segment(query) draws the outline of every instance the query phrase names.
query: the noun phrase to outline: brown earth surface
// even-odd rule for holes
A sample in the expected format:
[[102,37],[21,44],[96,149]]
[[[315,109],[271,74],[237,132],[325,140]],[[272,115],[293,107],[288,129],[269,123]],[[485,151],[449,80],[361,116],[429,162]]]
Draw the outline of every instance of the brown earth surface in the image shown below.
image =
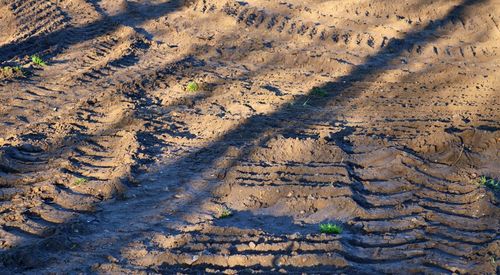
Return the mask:
[[[0,274],[93,273],[136,274],[251,273],[451,273],[500,274],[500,229],[499,190],[492,185],[500,180],[500,0],[406,0],[402,1],[254,0],[243,1],[221,0],[4,0],[0,2],[0,66],[21,66],[24,76],[5,74],[0,81]],[[343,226],[343,233],[336,235],[320,233],[319,224],[329,222]],[[30,55],[39,55],[47,66],[33,64]],[[200,85],[196,92],[185,89],[192,80]],[[482,176],[492,181],[487,187],[479,183]]]

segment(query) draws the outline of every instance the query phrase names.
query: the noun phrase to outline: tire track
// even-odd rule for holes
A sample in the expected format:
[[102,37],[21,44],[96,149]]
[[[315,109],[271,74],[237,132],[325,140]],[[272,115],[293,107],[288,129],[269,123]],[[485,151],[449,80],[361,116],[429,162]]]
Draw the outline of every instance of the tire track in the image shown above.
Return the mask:
[[[158,233],[147,242],[147,251],[143,245],[132,244],[122,250],[122,255],[134,265],[143,267],[156,266],[158,272],[175,271],[197,270],[201,272],[278,272],[295,272],[303,270],[325,271],[334,268],[345,271],[396,272],[404,264],[406,270],[413,272],[466,272],[471,268],[490,268],[483,256],[472,260],[481,248],[487,250],[481,254],[494,253],[498,240],[498,214],[487,210],[494,209],[484,191],[476,186],[465,185],[417,171],[414,167],[427,167],[427,172],[437,168],[426,160],[400,149],[392,148],[348,155],[341,162],[342,149],[329,157],[335,161],[328,162],[317,155],[309,157],[319,162],[309,162],[308,156],[300,155],[304,160],[290,160],[290,156],[283,152],[282,145],[292,141],[279,142],[282,137],[264,144],[248,157],[254,161],[241,160],[226,173],[223,186],[219,188],[220,204],[230,208],[239,219],[229,218],[228,222],[214,220],[207,224],[200,224],[197,229],[166,235]],[[311,232],[311,224],[332,211],[346,219],[340,219],[345,231],[339,238]],[[275,213],[286,206],[286,214],[307,223],[298,226],[264,214]],[[287,233],[274,233],[270,223],[276,223],[293,232]],[[310,148],[311,138],[297,141],[305,148]],[[292,162],[280,162],[274,157],[278,156]],[[97,270],[109,270],[110,266],[104,264]],[[473,211],[461,207],[480,207]],[[247,210],[254,214],[246,217]],[[301,151],[300,145],[293,148]],[[260,229],[247,229],[255,226]],[[333,133],[340,130],[332,128]]]
[[15,41],[25,39],[30,37],[48,33],[61,29],[67,26],[70,20],[70,19],[58,6],[47,0],[43,1],[38,0],[36,1],[14,1],[11,5],[12,13],[18,18],[19,26]]
[[[467,273],[473,270],[495,273],[491,260],[498,256],[498,204],[495,194],[471,182],[483,173],[494,171],[499,139],[495,126],[496,104],[484,105],[483,101],[494,101],[495,83],[482,56],[496,57],[496,52],[480,43],[458,41],[481,24],[458,12],[431,24],[429,16],[421,20],[426,11],[385,12],[381,7],[388,4],[334,4],[347,10],[343,18],[310,20],[310,13],[330,11],[283,2],[262,6],[264,1],[235,2],[200,1],[170,18],[162,17],[140,26],[116,27],[112,18],[66,32],[77,37],[60,45],[65,49],[54,56],[56,62],[68,54],[75,60],[51,66],[27,82],[5,84],[7,88],[29,87],[23,95],[13,92],[2,95],[2,122],[15,136],[0,140],[0,248],[22,248],[2,258],[8,267],[36,268],[43,271],[76,272],[74,265],[54,266],[51,262],[82,262],[86,269],[77,272],[135,272],[278,273],[283,272],[396,273]],[[48,2],[37,6],[38,16],[26,9],[42,1],[32,0],[15,7],[19,17],[44,22],[57,12]],[[22,250],[41,249],[45,243],[65,239],[54,251],[25,264],[30,255]],[[437,34],[426,42],[427,33],[405,39],[394,33],[419,29],[420,24],[430,24]],[[148,30],[167,28],[163,43],[149,41],[136,30],[143,27]],[[218,36],[219,28],[197,24],[213,17],[220,18],[221,29],[230,25],[238,33]],[[319,234],[318,223],[337,222],[345,230],[339,235]],[[198,80],[206,89],[190,95],[178,94],[185,82]],[[376,74],[377,79],[362,81],[343,76],[342,71]],[[304,95],[311,85],[338,75],[335,87],[316,85],[316,94]],[[326,67],[314,58],[328,59],[328,51],[334,54],[337,65]],[[23,116],[22,105],[33,106],[41,117]],[[365,58],[372,62],[365,65],[389,71],[386,75],[356,64]],[[479,66],[456,71],[454,59]],[[359,27],[379,20],[388,26],[374,29]],[[278,52],[269,37],[288,42]],[[380,50],[391,58],[381,55],[383,69],[371,55]],[[64,102],[72,103],[56,113],[41,116]],[[457,72],[478,75],[456,80],[449,75]],[[458,91],[475,88],[479,91],[473,99]],[[226,220],[218,218],[223,208],[233,212]],[[307,45],[305,50],[287,48],[295,42]],[[50,77],[63,70],[64,84]],[[451,70],[448,75],[429,76],[438,70]],[[119,199],[115,203],[98,204],[112,197]],[[56,253],[61,259],[45,262]],[[188,46],[193,49],[185,52],[176,48]],[[435,68],[421,61],[427,57]],[[293,64],[281,59],[296,58]],[[83,241],[72,239],[81,234]],[[404,67],[412,61],[416,67]],[[382,28],[394,29],[383,34]]]
[[[366,50],[364,51],[374,52],[384,48],[392,40],[399,40],[398,36],[390,37],[379,34],[364,32],[361,33],[335,26],[329,27],[323,26],[319,23],[302,21],[289,16],[278,14],[268,13],[262,8],[258,7],[254,7],[238,2],[229,1],[220,10],[235,19],[238,23],[246,26],[281,34],[294,35],[306,38],[311,41],[330,44],[328,45],[344,46],[349,49]],[[409,57],[422,56],[437,56],[441,58],[468,59],[481,56],[491,56],[496,50],[487,48],[477,49],[477,46],[464,43],[461,45],[442,45],[423,43],[419,42],[417,37],[414,41],[405,41],[407,47],[406,52]],[[466,27],[463,20],[457,14],[455,19],[450,20],[450,26],[442,26],[442,30],[451,31],[459,27]],[[195,5],[194,9],[203,12],[210,12],[214,10],[215,4],[209,5],[205,4],[201,8]],[[398,20],[404,20],[406,16],[397,16]],[[410,18],[405,20],[412,22]],[[397,44],[391,43],[397,48]],[[487,20],[482,17],[481,20]]]

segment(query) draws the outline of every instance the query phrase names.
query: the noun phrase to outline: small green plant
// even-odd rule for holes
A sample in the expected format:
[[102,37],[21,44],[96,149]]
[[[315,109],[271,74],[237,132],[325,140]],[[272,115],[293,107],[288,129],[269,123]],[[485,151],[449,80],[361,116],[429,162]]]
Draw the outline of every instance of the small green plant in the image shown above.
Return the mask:
[[75,180],[74,185],[78,186],[79,185],[83,184],[87,182],[87,179],[83,178],[79,178]]
[[325,223],[327,224],[320,224],[320,231],[321,233],[330,234],[340,234],[343,232],[343,228],[339,225],[330,223]]
[[24,74],[21,67],[19,66],[13,66],[15,67],[10,66],[6,66],[4,67],[0,67],[0,79],[7,78],[21,77],[25,75]]
[[31,58],[32,62],[36,65],[41,66],[45,66],[47,65],[42,58],[37,55],[32,55]]
[[487,177],[483,176],[481,176],[479,180],[479,184],[482,186],[489,188],[495,191],[500,191],[500,181],[496,181],[496,180],[492,178],[488,179]]
[[230,209],[226,208],[223,208],[220,213],[218,217],[220,219],[222,219],[230,217],[234,214],[233,213]]
[[188,83],[186,88],[187,90],[187,91],[191,92],[195,92],[199,90],[200,88],[199,84],[197,82],[193,81],[192,81]]
[[322,97],[326,97],[327,95],[327,93],[325,89],[318,87],[314,87],[311,92],[312,95]]

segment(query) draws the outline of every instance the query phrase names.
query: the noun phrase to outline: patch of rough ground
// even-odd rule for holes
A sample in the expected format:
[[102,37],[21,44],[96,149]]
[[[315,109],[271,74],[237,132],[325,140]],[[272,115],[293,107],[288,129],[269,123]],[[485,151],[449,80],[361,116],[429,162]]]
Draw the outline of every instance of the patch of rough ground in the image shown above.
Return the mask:
[[[499,273],[499,191],[479,184],[481,176],[500,181],[500,31],[499,5],[493,0],[324,1],[140,0],[16,0],[0,2],[0,66],[21,66],[24,75],[0,80],[0,265],[2,273],[128,273],[132,274],[253,273]],[[329,222],[343,226],[341,235],[320,234],[319,224]],[[42,56],[48,66],[36,66],[29,61],[32,54]],[[197,91],[186,91],[186,85],[193,80],[201,86]]]

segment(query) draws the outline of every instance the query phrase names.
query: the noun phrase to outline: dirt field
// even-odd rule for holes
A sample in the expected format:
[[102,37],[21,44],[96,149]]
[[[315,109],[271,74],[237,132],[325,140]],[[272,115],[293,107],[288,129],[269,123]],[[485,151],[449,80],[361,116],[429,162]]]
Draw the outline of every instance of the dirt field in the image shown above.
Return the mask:
[[[0,0],[0,274],[114,273],[118,274],[269,273],[335,273],[358,274],[387,273],[443,273],[500,274],[500,0],[445,0],[363,1],[319,0],[193,0]],[[341,234],[320,233],[320,224],[341,225]]]

